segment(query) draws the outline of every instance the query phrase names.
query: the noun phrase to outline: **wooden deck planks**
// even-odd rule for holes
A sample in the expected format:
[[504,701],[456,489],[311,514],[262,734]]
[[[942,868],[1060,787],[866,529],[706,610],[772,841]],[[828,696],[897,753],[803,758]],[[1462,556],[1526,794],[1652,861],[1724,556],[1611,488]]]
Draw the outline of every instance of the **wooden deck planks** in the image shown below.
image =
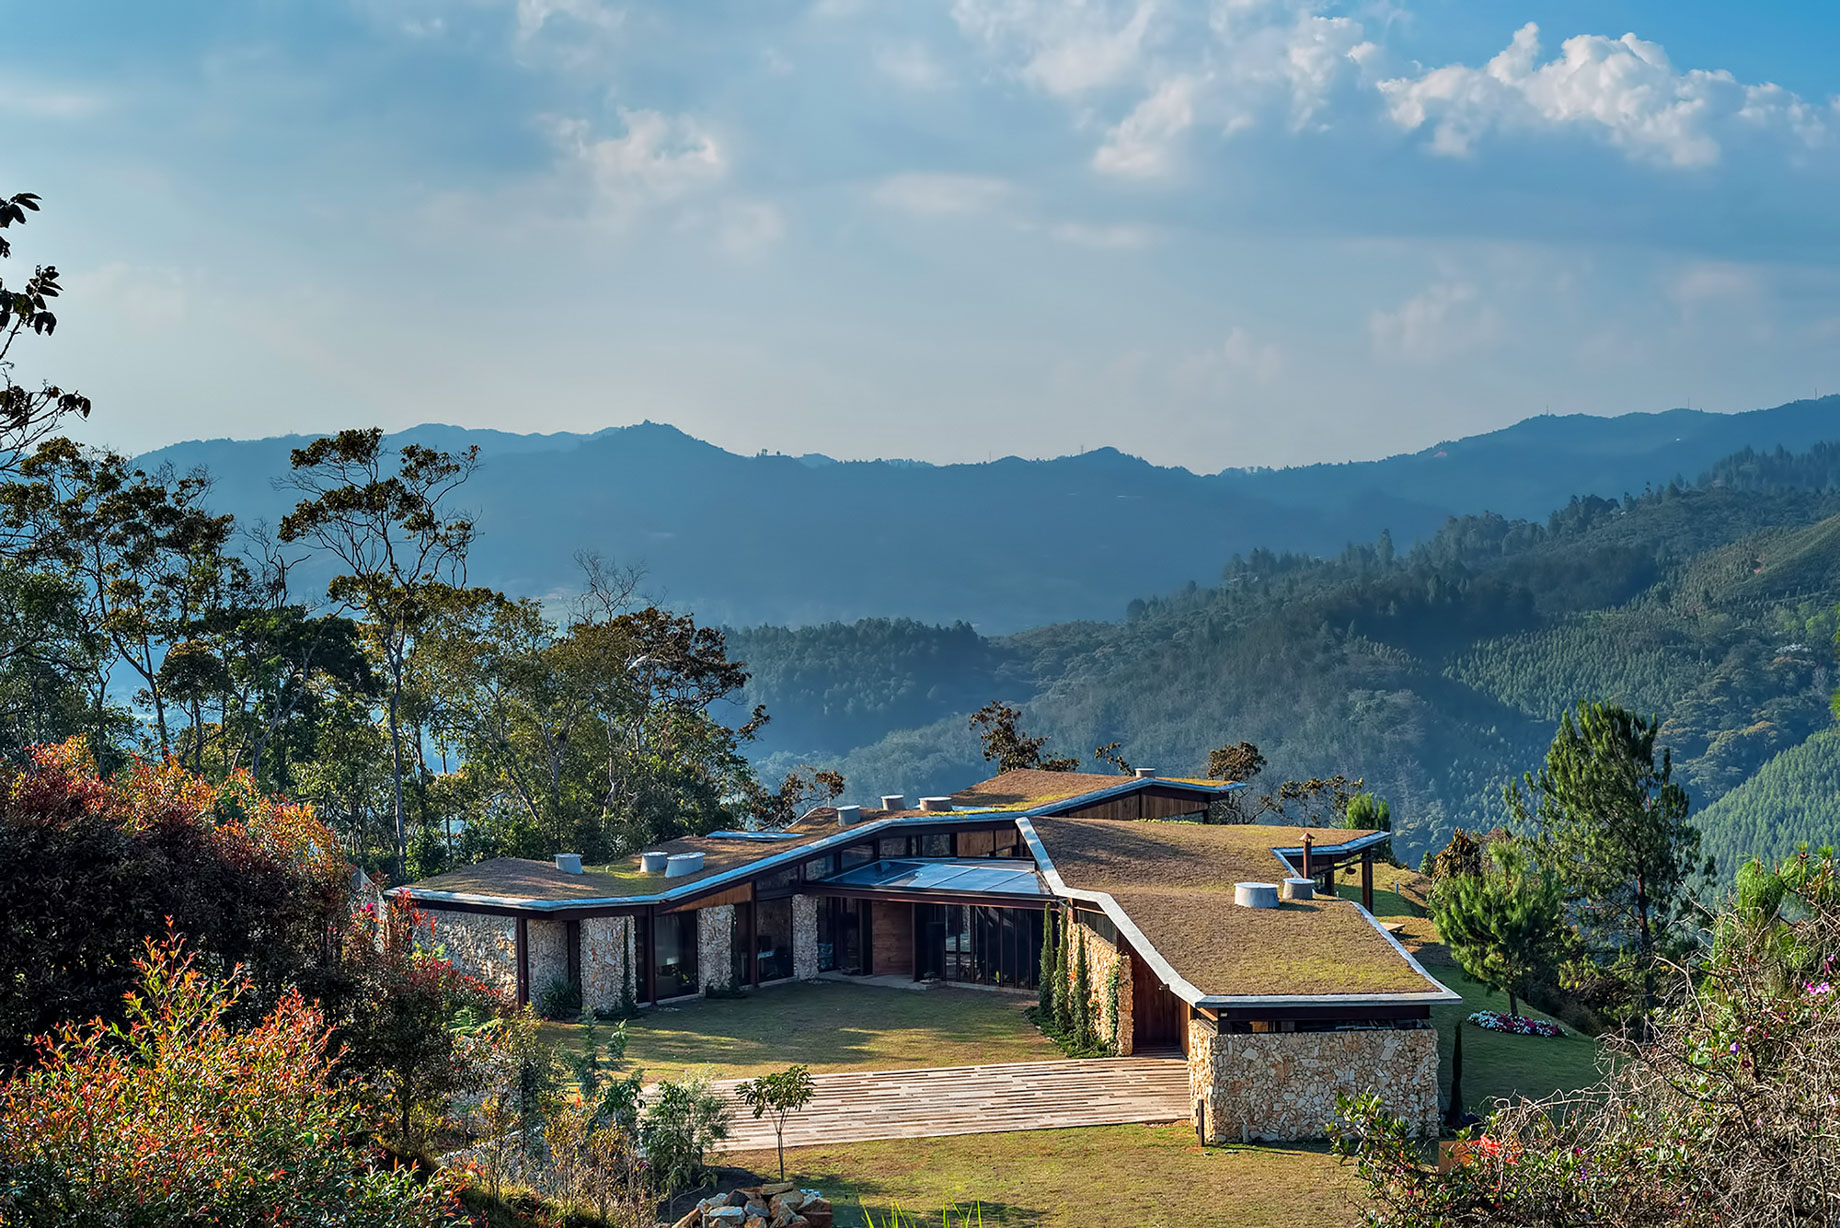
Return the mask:
[[[1033,1062],[912,1070],[834,1073],[813,1076],[817,1091],[812,1104],[788,1120],[784,1141],[787,1147],[839,1142],[1182,1120],[1190,1116],[1188,1066],[1179,1056]],[[738,1101],[726,1150],[769,1149],[775,1144],[771,1122],[756,1119]],[[738,1079],[715,1083],[715,1089],[731,1096]]]

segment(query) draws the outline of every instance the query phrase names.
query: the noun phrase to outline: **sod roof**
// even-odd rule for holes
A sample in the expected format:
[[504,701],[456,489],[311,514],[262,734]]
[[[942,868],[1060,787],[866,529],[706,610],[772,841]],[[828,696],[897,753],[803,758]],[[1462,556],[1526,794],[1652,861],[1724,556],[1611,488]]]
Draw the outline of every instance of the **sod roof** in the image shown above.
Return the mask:
[[1108,893],[1163,959],[1184,979],[1207,996],[1428,993],[1442,988],[1414,967],[1352,902],[1324,896],[1309,902],[1284,902],[1279,909],[1250,909],[1234,904],[1234,884],[1243,881],[1278,882],[1287,872],[1272,850],[1299,846],[1307,829],[1323,849],[1371,834],[1340,829],[1195,824],[1180,822],[1040,818],[1030,820],[1059,876],[1068,887]]
[[961,809],[997,808],[1002,809],[1028,809],[1130,785],[1199,786],[1211,792],[1220,790],[1225,782],[1160,777],[1142,778],[1119,775],[1015,769],[951,794],[955,806]]
[[581,875],[560,871],[552,862],[501,857],[454,870],[411,884],[411,894],[446,892],[514,900],[566,901],[649,896],[675,890],[804,846],[835,831],[834,822],[830,830],[800,833],[796,838],[769,842],[715,839],[704,837],[676,839],[648,847],[648,851],[671,853],[699,851],[705,855],[701,873],[668,878],[663,875],[641,873],[637,856],[611,866],[586,867]]

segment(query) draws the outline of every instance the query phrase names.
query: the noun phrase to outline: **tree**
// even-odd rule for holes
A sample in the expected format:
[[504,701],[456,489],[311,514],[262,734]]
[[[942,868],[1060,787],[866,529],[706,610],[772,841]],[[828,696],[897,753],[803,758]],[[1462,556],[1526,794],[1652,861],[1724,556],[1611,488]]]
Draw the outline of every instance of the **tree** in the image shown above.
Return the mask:
[[762,829],[770,830],[788,827],[814,807],[832,803],[844,793],[847,783],[840,772],[803,765],[787,773],[778,789],[770,790],[755,781],[749,791],[749,806],[755,825]]
[[[1247,785],[1267,767],[1265,758],[1256,745],[1249,741],[1243,740],[1235,744],[1220,747],[1210,752],[1206,773],[1207,778]],[[1207,821],[1212,823],[1247,824],[1254,822],[1263,810],[1246,787],[1228,793],[1211,804]]]
[[970,719],[970,728],[978,732],[985,760],[997,762],[999,771],[1022,770],[1040,770],[1056,772],[1071,772],[1079,766],[1079,759],[1047,756],[1044,751],[1048,738],[1030,737],[1019,728],[1020,711],[1000,701],[993,701],[980,708]]
[[1390,805],[1386,800],[1370,793],[1360,793],[1350,799],[1343,813],[1341,826],[1352,830],[1393,831]]
[[1458,828],[1443,849],[1427,856],[1423,870],[1436,884],[1456,877],[1480,875],[1485,871],[1485,844],[1477,841],[1466,829]]
[[1039,958],[1037,1020],[1044,1027],[1052,1023],[1055,1017],[1056,985],[1059,975],[1059,946],[1056,934],[1056,911],[1051,908],[1044,910],[1043,938]]
[[68,1024],[39,1042],[39,1065],[0,1086],[0,1220],[27,1228],[85,1225],[340,1223],[372,1228],[456,1228],[472,1222],[457,1201],[458,1184],[450,1170],[438,1168],[423,1178],[362,1148],[369,1124],[357,1089],[335,1078],[336,1051],[320,1010],[290,989],[250,1028],[231,1026],[252,988],[240,971],[214,977],[197,952],[173,937],[146,943],[126,1005],[125,1025]]
[[1539,853],[1561,881],[1590,964],[1568,974],[1575,985],[1587,976],[1610,976],[1613,1000],[1605,1005],[1613,1013],[1643,1019],[1653,1007],[1656,958],[1671,942],[1682,915],[1691,879],[1710,870],[1699,858],[1700,834],[1688,821],[1689,800],[1684,789],[1672,779],[1672,751],[1656,748],[1658,723],[1608,703],[1583,703],[1564,716],[1542,768],[1506,790],[1507,805],[1523,827],[1537,833]]
[[816,1088],[808,1067],[799,1063],[785,1070],[740,1083],[735,1088],[736,1096],[752,1110],[753,1117],[757,1120],[772,1112],[778,1156],[780,1181],[785,1181],[783,1145],[783,1129],[790,1114],[806,1107],[815,1095]]
[[1114,741],[1100,746],[1093,751],[1092,758],[1095,763],[1109,763],[1123,776],[1133,776],[1133,765],[1119,752],[1123,742]]
[[463,581],[465,558],[473,536],[473,522],[448,508],[455,491],[473,474],[479,459],[476,446],[456,455],[414,444],[403,445],[394,468],[385,458],[382,430],[374,428],[326,436],[290,453],[293,486],[307,496],[281,522],[278,535],[283,542],[308,541],[331,556],[346,570],[329,583],[328,597],[362,612],[368,636],[383,665],[387,684],[387,730],[391,746],[396,874],[403,874],[407,845],[403,790],[405,763],[402,710],[405,683],[415,645],[448,592]]
[[[23,335],[51,336],[59,322],[49,303],[62,292],[56,266],[38,266],[24,282],[9,287],[0,277],[0,476],[16,473],[19,460],[71,418],[88,418],[92,407],[88,397],[46,382],[35,390],[14,382],[13,346]],[[20,193],[0,200],[0,260],[11,256],[11,239],[4,232],[27,221],[27,214],[39,211],[39,197],[31,193]]]
[[1771,868],[1751,862],[1711,921],[1712,939],[1689,964],[1673,966],[1648,1034],[1617,1038],[1599,1084],[1542,1100],[1506,1100],[1445,1167],[1428,1168],[1403,1122],[1383,1112],[1377,1097],[1343,1101],[1332,1135],[1336,1151],[1353,1162],[1372,1199],[1364,1219],[1377,1228],[1455,1228],[1622,1225],[1632,1228],[1776,1228],[1781,1225],[1832,1225],[1840,1202],[1840,1138],[1834,1130],[1834,1105],[1840,1098],[1840,998],[1833,973],[1840,968],[1840,875],[1831,856],[1804,853]]
[[1455,961],[1470,977],[1507,994],[1510,1015],[1518,1014],[1518,1002],[1556,966],[1564,937],[1563,896],[1555,876],[1537,866],[1518,843],[1501,840],[1490,846],[1492,864],[1482,873],[1457,876],[1441,881],[1431,895],[1431,914]]

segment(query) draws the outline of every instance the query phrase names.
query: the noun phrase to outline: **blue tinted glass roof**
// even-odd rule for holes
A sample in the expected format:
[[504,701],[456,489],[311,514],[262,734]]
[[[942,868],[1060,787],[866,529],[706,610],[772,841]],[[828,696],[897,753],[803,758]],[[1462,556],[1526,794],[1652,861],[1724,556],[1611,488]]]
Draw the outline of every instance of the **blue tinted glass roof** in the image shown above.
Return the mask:
[[1015,895],[1045,895],[1032,862],[997,859],[963,860],[889,859],[858,866],[821,881],[840,886],[962,893],[997,893]]

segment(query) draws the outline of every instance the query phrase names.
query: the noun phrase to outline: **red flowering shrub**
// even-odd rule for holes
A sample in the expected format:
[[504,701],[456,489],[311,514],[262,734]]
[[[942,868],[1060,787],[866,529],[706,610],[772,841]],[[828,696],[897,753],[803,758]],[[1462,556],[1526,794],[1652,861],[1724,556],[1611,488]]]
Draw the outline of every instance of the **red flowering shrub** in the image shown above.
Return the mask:
[[364,1079],[376,1093],[379,1108],[393,1120],[393,1140],[408,1148],[420,1147],[428,1121],[443,1118],[451,1095],[468,1080],[473,1062],[454,1021],[465,1012],[480,1020],[514,1013],[516,1004],[416,942],[418,925],[425,934],[437,924],[402,900],[393,898],[380,916],[370,905],[352,918],[344,936],[342,956],[333,986],[338,1038],[345,1049],[340,1071]]
[[1565,1033],[1559,1025],[1527,1016],[1505,1013],[1486,1009],[1473,1012],[1466,1021],[1485,1030],[1505,1032],[1510,1034],[1554,1038],[1562,1037]]
[[356,1228],[440,1228],[467,1223],[450,1176],[437,1173],[426,1185],[357,1145],[366,1136],[364,1107],[352,1087],[335,1085],[328,1029],[318,1009],[290,990],[256,1026],[239,1032],[227,1023],[250,983],[238,973],[222,980],[206,974],[181,939],[145,943],[137,991],[127,997],[126,1025],[67,1026],[38,1041],[40,1065],[0,1087],[0,1223],[27,1226],[138,1228],[157,1225],[344,1225]]
[[256,1015],[294,985],[316,997],[335,953],[332,940],[346,913],[347,870],[333,834],[315,818],[310,807],[270,800],[242,773],[218,784],[193,775],[174,764],[138,761],[109,779],[100,778],[80,739],[37,749],[28,765],[0,773],[0,881],[6,882],[6,906],[0,909],[0,1071],[31,1054],[30,1038],[71,1019],[120,1018],[123,995],[136,981],[134,962],[145,938],[173,927],[222,968],[242,964],[252,989],[241,1010]]

